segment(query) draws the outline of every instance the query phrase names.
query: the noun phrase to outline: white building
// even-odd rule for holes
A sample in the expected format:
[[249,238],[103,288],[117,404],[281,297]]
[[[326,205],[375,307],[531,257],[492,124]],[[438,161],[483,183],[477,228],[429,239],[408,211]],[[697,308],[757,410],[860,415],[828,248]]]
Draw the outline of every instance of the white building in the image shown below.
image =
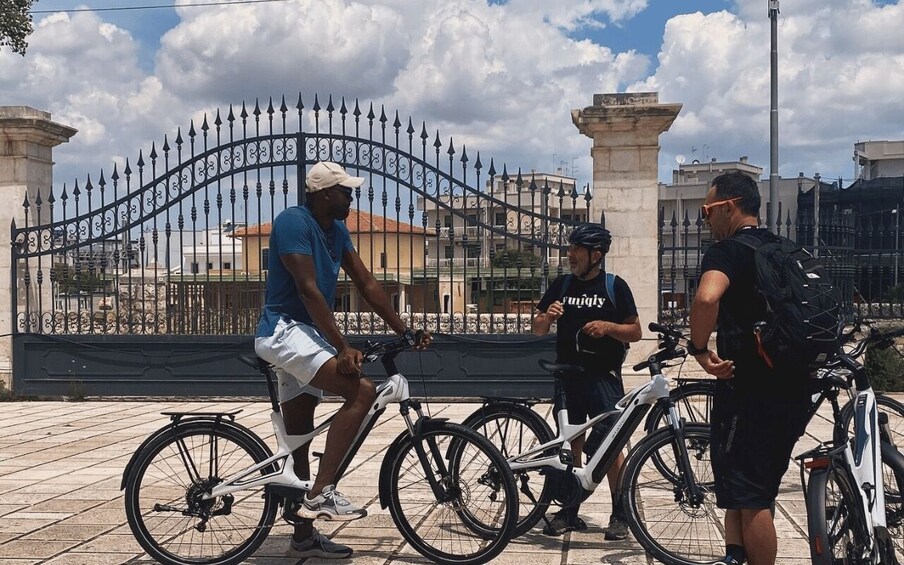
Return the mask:
[[181,246],[181,261],[179,266],[170,270],[170,274],[184,274],[205,275],[214,273],[237,272],[243,270],[243,260],[242,241],[231,236],[235,229],[245,227],[245,223],[234,223],[230,220],[226,220],[222,225],[210,229],[193,232],[189,232],[182,237]]
[[870,180],[886,177],[904,177],[904,141],[868,141],[855,143],[854,147],[855,179]]

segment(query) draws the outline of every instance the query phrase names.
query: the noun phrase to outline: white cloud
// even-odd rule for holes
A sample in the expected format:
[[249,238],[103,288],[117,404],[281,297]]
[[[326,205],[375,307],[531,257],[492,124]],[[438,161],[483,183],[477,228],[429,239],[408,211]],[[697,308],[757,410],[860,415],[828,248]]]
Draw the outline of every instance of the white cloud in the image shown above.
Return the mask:
[[[443,144],[452,136],[458,149],[466,143],[472,162],[478,150],[486,167],[491,156],[517,167],[551,169],[557,160],[576,160],[582,183],[590,178],[589,142],[571,125],[570,110],[590,105],[593,94],[621,90],[659,90],[662,102],[681,102],[685,108],[663,141],[661,178],[667,178],[677,152],[692,158],[691,148],[706,145],[709,156],[730,159],[746,153],[755,164],[768,165],[769,89],[769,24],[764,1],[740,0],[736,13],[686,14],[668,21],[656,69],[646,57],[634,52],[615,52],[601,44],[569,37],[576,29],[613,24],[630,26],[632,17],[647,7],[646,0],[517,0],[491,5],[479,0],[299,0],[283,3],[177,8],[181,22],[162,37],[153,74],[140,71],[139,44],[128,32],[103,20],[103,13],[57,14],[38,20],[27,58],[0,51],[0,95],[6,104],[25,104],[52,111],[54,119],[81,129],[72,142],[55,150],[57,181],[71,181],[128,159],[134,164],[139,151],[187,126],[232,105],[285,96],[291,108],[301,90],[309,110],[316,91],[323,106],[329,93],[353,103],[384,105],[392,120],[397,108],[404,123],[411,115],[419,134],[422,120],[426,120],[431,142],[438,128]],[[850,175],[851,144],[859,139],[902,138],[900,98],[904,88],[904,15],[902,5],[877,6],[867,0],[802,0],[785,3],[780,21],[782,174],[795,175],[798,170]]]
[[[819,171],[825,176],[853,176],[851,160],[853,143],[862,139],[903,139],[900,96],[904,83],[904,38],[898,31],[904,24],[904,5],[878,6],[867,0],[846,1],[785,3],[779,21],[779,120],[780,174],[788,176]],[[660,90],[660,100],[684,103],[683,111],[663,141],[662,168],[671,169],[675,153],[690,155],[691,148],[708,144],[708,156],[728,160],[744,155],[769,170],[770,24],[763,2],[739,1],[739,13],[690,14],[672,18],[668,23],[655,75],[630,87],[634,90]]]

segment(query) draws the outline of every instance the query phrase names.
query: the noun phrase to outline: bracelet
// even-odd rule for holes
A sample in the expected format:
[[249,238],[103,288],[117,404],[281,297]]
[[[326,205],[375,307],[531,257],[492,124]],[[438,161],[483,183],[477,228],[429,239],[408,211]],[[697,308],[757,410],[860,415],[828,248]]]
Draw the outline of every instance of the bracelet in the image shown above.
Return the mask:
[[693,356],[697,356],[703,354],[708,353],[709,351],[708,347],[704,347],[700,348],[696,347],[692,341],[688,339],[687,349],[686,347],[688,353]]

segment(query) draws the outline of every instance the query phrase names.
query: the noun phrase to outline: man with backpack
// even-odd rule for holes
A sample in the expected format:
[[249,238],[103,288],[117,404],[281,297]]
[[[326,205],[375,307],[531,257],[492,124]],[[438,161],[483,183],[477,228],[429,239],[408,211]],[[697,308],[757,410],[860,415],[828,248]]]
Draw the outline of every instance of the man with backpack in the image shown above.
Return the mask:
[[[806,427],[810,400],[809,377],[812,369],[833,346],[838,312],[831,286],[820,265],[796,244],[759,227],[760,196],[755,180],[737,171],[714,178],[701,212],[716,242],[706,251],[701,264],[701,276],[690,314],[691,337],[688,349],[705,371],[718,379],[711,415],[712,437],[712,459],[717,507],[725,509],[726,565],[738,565],[748,558],[750,565],[771,565],[776,561],[777,543],[774,522],[774,503],[794,445]],[[709,339],[718,324],[717,353],[708,349]],[[812,312],[801,312],[801,301],[817,309]]]
[[[583,372],[555,376],[555,412],[566,406],[570,424],[582,424],[589,418],[614,409],[615,405],[625,394],[620,372],[628,343],[641,339],[641,329],[632,292],[623,278],[601,271],[601,263],[611,244],[611,233],[600,225],[587,223],[575,228],[569,236],[568,260],[571,273],[556,278],[538,304],[539,313],[533,321],[534,335],[547,335],[553,322],[557,322],[556,347],[557,363],[581,366]],[[613,499],[613,511],[605,536],[606,540],[622,540],[627,536],[628,528],[617,503],[617,480],[625,457],[620,454],[608,471],[607,475]],[[579,504],[558,511],[544,529],[544,534],[557,536],[573,530],[587,529],[585,523],[578,516]],[[582,466],[582,453],[592,456],[611,425],[607,419],[595,426],[586,444],[582,435],[571,442],[575,466]]]

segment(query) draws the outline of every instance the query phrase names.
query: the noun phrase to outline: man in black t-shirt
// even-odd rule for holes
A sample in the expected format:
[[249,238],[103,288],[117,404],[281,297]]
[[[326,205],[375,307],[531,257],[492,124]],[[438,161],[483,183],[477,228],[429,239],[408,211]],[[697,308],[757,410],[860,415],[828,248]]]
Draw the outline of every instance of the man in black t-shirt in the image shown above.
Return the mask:
[[[716,241],[705,254],[701,266],[702,274],[690,313],[691,340],[688,349],[705,371],[718,378],[711,415],[712,457],[717,507],[725,509],[726,565],[737,565],[748,557],[750,565],[772,565],[776,561],[777,543],[772,514],[782,477],[788,467],[793,446],[806,427],[809,404],[808,377],[805,370],[776,367],[771,370],[758,353],[753,324],[765,318],[765,302],[754,287],[756,280],[754,250],[733,237],[741,232],[760,239],[769,237],[768,230],[758,227],[760,197],[756,181],[741,173],[727,173],[714,178],[701,211]],[[717,353],[708,349],[709,337],[718,324]]]
[[[553,322],[557,322],[556,343],[557,363],[582,366],[584,372],[557,376],[554,395],[556,412],[562,408],[563,397],[570,424],[582,424],[589,418],[614,409],[615,405],[625,394],[621,378],[621,369],[628,343],[641,339],[641,329],[632,293],[625,280],[601,271],[601,263],[611,244],[611,234],[599,224],[585,224],[576,228],[569,236],[568,259],[571,273],[559,277],[551,284],[538,305],[539,313],[532,322],[535,335],[547,335]],[[620,453],[607,474],[613,501],[613,512],[605,536],[608,541],[626,538],[628,529],[616,500],[617,480],[624,458]],[[549,536],[587,527],[578,516],[579,504],[557,512],[544,530]],[[575,455],[575,465],[581,467],[583,452],[591,456],[600,445],[585,444],[583,435],[572,441],[572,450]],[[601,438],[610,425],[608,418],[595,426],[591,438]]]

